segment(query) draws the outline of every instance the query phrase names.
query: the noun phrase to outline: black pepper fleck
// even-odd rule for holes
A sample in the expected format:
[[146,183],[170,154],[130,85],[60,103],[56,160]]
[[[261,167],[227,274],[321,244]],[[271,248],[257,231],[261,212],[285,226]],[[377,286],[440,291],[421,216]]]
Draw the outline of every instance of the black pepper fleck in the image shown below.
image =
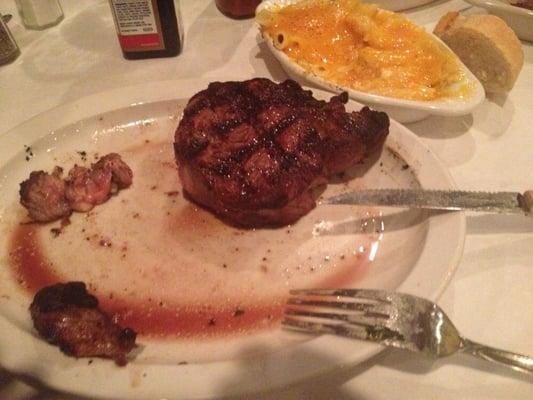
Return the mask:
[[50,231],[52,234],[54,238],[59,236],[61,233],[62,232],[60,228],[53,228],[51,229],[50,230]]
[[99,245],[105,247],[111,247],[112,245],[113,244],[109,241],[104,239],[102,239],[99,241]]
[[87,152],[85,151],[77,151],[77,152],[80,156],[82,161],[86,161],[87,159]]
[[27,145],[24,145],[26,156],[25,158],[27,162],[28,161],[34,156],[34,154],[31,147]]
[[244,314],[245,311],[243,309],[237,308],[233,311],[232,316],[234,317],[238,317]]

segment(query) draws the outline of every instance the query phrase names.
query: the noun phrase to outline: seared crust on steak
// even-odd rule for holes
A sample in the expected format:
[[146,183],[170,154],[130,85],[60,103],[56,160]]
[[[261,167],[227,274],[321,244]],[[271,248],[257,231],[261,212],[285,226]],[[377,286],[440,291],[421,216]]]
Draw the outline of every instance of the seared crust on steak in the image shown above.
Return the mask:
[[247,227],[288,224],[294,222],[313,208],[316,204],[310,189],[324,182],[333,174],[343,171],[362,160],[365,156],[381,147],[388,132],[389,120],[386,114],[363,108],[360,112],[346,113],[344,106],[348,99],[347,93],[332,97],[329,102],[314,99],[311,91],[304,90],[292,80],[277,84],[267,79],[258,78],[242,82],[213,83],[190,99],[175,134],[174,148],[183,187],[192,199],[228,219],[235,224]]
[[59,283],[39,290],[35,296],[30,308],[34,326],[40,335],[49,342],[60,347],[63,352],[74,357],[100,357],[111,358],[119,365],[126,365],[126,356],[135,346],[136,332],[129,328],[123,328],[116,324],[104,313],[98,309],[98,300],[87,292],[84,282],[71,282],[67,283]]

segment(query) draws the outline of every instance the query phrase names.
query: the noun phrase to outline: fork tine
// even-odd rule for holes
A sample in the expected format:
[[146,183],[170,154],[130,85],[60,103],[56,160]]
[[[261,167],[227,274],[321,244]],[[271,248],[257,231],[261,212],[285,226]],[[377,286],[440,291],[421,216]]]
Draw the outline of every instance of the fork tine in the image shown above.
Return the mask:
[[332,309],[343,311],[364,312],[371,315],[374,314],[389,315],[391,312],[391,304],[387,302],[368,302],[366,299],[352,298],[347,299],[347,301],[335,300],[332,301],[318,298],[316,299],[310,299],[294,296],[287,299],[287,306],[292,307],[300,306],[305,307],[316,307]]
[[303,310],[287,309],[285,312],[285,316],[298,317],[304,317],[317,318],[350,322],[350,314],[331,313]]
[[308,333],[314,333],[331,334],[360,339],[368,337],[368,335],[364,327],[341,324],[332,324],[315,322],[298,320],[299,319],[293,319],[289,317],[282,320],[282,325],[286,328],[297,331]]
[[356,325],[344,323],[334,324],[306,321],[288,316],[281,322],[284,328],[301,332],[319,334],[331,334],[348,337],[354,339],[365,340],[396,347],[405,348],[407,344],[402,334],[392,329],[385,327],[362,325]]
[[287,302],[288,305],[309,306],[340,309],[344,310],[357,311],[368,311],[373,309],[379,306],[375,303],[349,302],[332,301],[320,300],[314,300],[304,299],[297,297],[290,297]]
[[290,308],[285,310],[285,316],[298,317],[315,318],[326,319],[332,321],[342,321],[351,324],[369,327],[382,327],[387,325],[389,315],[385,314],[368,312],[364,314],[356,314],[352,313],[348,314],[344,313],[331,313]]
[[336,329],[334,329],[335,325],[315,322],[298,320],[298,319],[285,318],[282,322],[283,327],[289,329],[307,333],[314,333],[337,334]]
[[391,303],[392,294],[381,290],[363,289],[314,289],[293,289],[288,292],[292,295],[319,296],[340,296],[370,300],[374,301]]
[[315,322],[298,319],[298,317],[286,316],[282,322],[282,326],[287,329],[308,333],[323,334],[331,334],[343,336],[355,339],[370,341],[390,346],[401,348],[406,348],[410,350],[414,350],[409,342],[406,342],[405,336],[400,332],[385,326],[381,326],[361,324],[345,323],[327,323]]

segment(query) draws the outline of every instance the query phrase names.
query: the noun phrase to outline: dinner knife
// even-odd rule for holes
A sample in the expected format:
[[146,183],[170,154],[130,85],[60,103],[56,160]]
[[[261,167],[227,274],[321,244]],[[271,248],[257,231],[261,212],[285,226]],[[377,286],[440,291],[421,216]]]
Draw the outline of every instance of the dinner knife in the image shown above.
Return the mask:
[[338,195],[322,200],[322,204],[377,205],[383,206],[453,210],[470,210],[503,213],[522,213],[533,216],[533,189],[523,193],[515,192],[489,192],[434,190],[414,189],[369,189],[355,191]]

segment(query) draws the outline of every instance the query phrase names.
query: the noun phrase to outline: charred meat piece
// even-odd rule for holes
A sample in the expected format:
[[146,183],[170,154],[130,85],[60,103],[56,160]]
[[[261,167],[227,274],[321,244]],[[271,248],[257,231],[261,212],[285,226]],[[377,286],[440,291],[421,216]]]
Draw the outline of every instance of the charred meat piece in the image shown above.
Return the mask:
[[329,102],[316,100],[310,91],[303,90],[296,82],[290,80],[277,84],[267,79],[258,78],[242,82],[213,83],[190,99],[176,132],[174,147],[181,181],[186,192],[195,201],[235,224],[247,227],[290,224],[303,216],[315,206],[312,188],[327,181],[328,177],[352,166],[371,153],[380,149],[388,133],[389,121],[387,114],[364,108],[359,112],[346,113],[344,106],[348,99],[347,93],[332,97]]
[[104,156],[88,168],[76,165],[69,171],[67,179],[63,180],[61,176],[62,169],[57,167],[51,175],[43,171],[35,171],[31,173],[29,179],[20,184],[20,203],[27,209],[31,219],[40,222],[49,222],[70,215],[72,211],[85,212],[108,200],[111,195],[115,194],[120,190],[128,187],[132,184],[133,172],[117,153],[111,153]]
[[118,365],[125,365],[127,361],[126,356],[135,346],[136,332],[129,328],[123,328],[113,322],[110,317],[98,309],[98,300],[87,292],[85,284],[81,282],[71,282],[67,283],[60,283],[43,288],[37,292],[30,307],[31,315],[36,331],[49,342],[60,347],[63,352],[74,357],[101,357],[113,359]]
[[31,219],[40,222],[45,222],[63,218],[69,216],[72,210],[65,196],[65,183],[61,176],[61,168],[56,168],[52,174],[42,171],[33,171],[28,179],[21,183],[19,192],[21,204],[26,208]]
[[116,193],[121,189],[129,187],[132,183],[133,172],[117,153],[111,153],[99,159],[96,163],[92,164],[90,169],[76,165],[69,171],[69,175],[66,184],[66,196],[73,210],[81,212],[85,212],[89,211],[97,205],[103,203],[108,200],[111,195]]
[[133,172],[125,162],[121,158],[119,154],[114,153],[110,153],[99,159],[96,163],[91,166],[94,171],[101,171],[110,172],[112,179],[111,178],[112,187],[111,192],[114,193],[119,190],[127,188],[132,184]]
[[92,165],[92,169],[96,171],[102,170],[111,173],[111,186],[112,184],[111,192],[114,193],[121,189],[125,189],[131,185],[133,181],[133,173],[129,166],[123,161],[117,153],[109,153],[98,160],[96,163]]
[[79,212],[88,212],[96,205],[103,203],[108,200],[111,194],[111,184],[112,176],[111,172],[103,169],[90,169],[75,165],[70,171],[66,183],[66,197],[72,209]]

